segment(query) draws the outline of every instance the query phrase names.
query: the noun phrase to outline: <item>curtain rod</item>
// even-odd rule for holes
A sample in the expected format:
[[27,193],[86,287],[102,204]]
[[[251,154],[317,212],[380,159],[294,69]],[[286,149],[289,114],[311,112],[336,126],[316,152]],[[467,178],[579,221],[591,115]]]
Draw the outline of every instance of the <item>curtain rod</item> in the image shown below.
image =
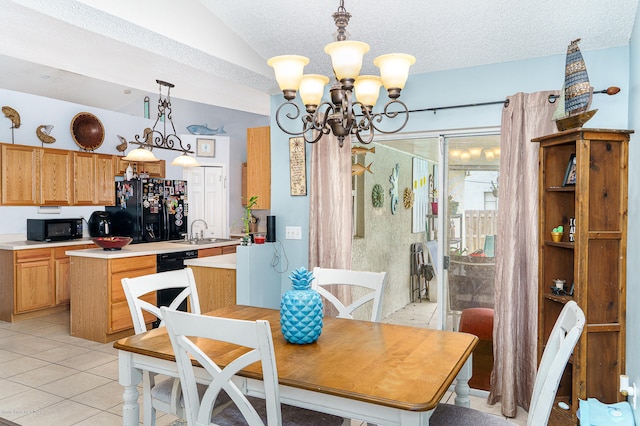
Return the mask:
[[[509,105],[509,99],[504,99],[506,100],[477,103],[473,103],[457,105],[438,107],[419,109],[409,110],[408,113],[422,112],[431,111],[435,114],[437,110],[442,110],[460,108],[483,106],[492,105],[503,104],[505,107]],[[592,92],[595,94],[602,94],[613,95],[617,94],[620,90],[620,88],[612,86],[602,90]],[[554,103],[559,96],[557,95],[549,95],[547,102]]]

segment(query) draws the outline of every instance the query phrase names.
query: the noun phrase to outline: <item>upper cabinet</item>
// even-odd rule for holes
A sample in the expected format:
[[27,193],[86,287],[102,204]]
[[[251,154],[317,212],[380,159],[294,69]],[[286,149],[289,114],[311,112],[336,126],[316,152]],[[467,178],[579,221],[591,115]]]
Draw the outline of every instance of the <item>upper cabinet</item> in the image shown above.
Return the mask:
[[2,144],[0,152],[0,158],[2,174],[2,205],[37,205],[39,202],[39,194],[37,190],[40,180],[40,172],[38,166],[38,150],[33,147],[18,145],[6,144]]
[[134,171],[138,174],[145,172],[148,173],[149,177],[158,178],[164,178],[166,175],[166,164],[165,160],[161,160],[152,162],[130,162],[123,159],[125,157],[118,156],[116,159],[116,175],[120,176],[124,175],[129,164],[131,164]]
[[63,150],[43,148],[38,150],[39,154],[40,183],[39,187],[40,195],[38,204],[43,205],[52,205],[57,206],[73,204],[73,179],[71,178],[73,173],[73,161],[72,152]]
[[40,206],[44,205],[55,206],[82,205],[114,205],[115,201],[114,183],[115,179],[115,157],[110,155],[10,144],[0,144],[0,159],[1,181],[0,190],[2,205],[12,206]]
[[246,195],[243,204],[251,197],[255,195],[259,197],[254,209],[270,209],[271,190],[271,161],[270,138],[270,127],[251,128],[247,129],[247,150]]
[[115,205],[115,192],[114,183],[115,179],[114,168],[114,157],[110,155],[100,154],[96,154],[85,152],[74,152],[74,179],[75,183],[74,198],[75,205]]

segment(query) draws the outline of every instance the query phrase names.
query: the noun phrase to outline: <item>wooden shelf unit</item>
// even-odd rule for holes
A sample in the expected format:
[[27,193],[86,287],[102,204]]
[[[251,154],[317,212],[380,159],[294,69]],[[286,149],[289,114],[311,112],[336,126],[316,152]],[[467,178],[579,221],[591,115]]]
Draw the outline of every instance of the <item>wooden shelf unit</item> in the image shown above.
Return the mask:
[[[621,402],[624,398],[619,392],[619,375],[624,374],[625,364],[626,256],[627,218],[628,141],[631,131],[617,130],[585,129],[579,128],[533,139],[540,144],[539,207],[538,360],[539,361],[552,328],[565,303],[574,299],[585,313],[586,326],[561,379],[556,398],[569,404],[570,410],[561,410],[555,403],[548,425],[577,424],[576,412],[580,399],[596,398],[605,403]],[[562,186],[571,154],[576,156],[576,186]],[[553,279],[564,279],[568,288],[574,285],[573,297],[552,294]],[[551,229],[563,224],[565,230],[562,242],[552,242],[550,236]],[[576,222],[575,242],[569,242],[569,220],[573,216]]]

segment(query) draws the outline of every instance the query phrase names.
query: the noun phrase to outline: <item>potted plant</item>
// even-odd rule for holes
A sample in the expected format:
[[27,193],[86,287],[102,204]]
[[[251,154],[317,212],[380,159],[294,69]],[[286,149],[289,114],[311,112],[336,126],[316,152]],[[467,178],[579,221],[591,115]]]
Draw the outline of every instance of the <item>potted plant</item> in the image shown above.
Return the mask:
[[453,215],[457,214],[458,209],[459,205],[459,202],[454,200],[452,195],[448,195],[448,203],[449,215]]
[[258,197],[259,196],[255,195],[250,197],[245,208],[245,214],[243,218],[245,235],[242,240],[242,245],[248,245],[251,240],[250,235],[250,227],[255,217],[252,214],[252,207],[257,204]]

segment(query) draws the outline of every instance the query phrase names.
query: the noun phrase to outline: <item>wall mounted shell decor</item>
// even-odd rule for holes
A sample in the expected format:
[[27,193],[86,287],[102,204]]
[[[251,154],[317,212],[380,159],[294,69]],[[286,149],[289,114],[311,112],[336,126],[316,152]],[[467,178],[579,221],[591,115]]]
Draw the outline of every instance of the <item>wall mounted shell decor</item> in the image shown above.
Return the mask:
[[54,126],[52,125],[39,125],[36,130],[36,134],[39,140],[44,144],[44,143],[51,144],[55,142],[57,142],[56,141],[55,137],[51,136],[51,132]]
[[12,123],[12,128],[19,128],[21,124],[20,114],[14,109],[8,106],[3,106],[1,109],[5,116],[6,117],[10,119]]
[[372,189],[372,203],[374,208],[379,208],[383,207],[384,201],[384,191],[381,185],[379,184],[375,184]]
[[396,214],[397,207],[399,199],[398,192],[398,181],[399,169],[400,167],[398,162],[393,169],[391,174],[389,180],[392,186],[390,190],[391,202],[391,213]]
[[16,110],[11,107],[7,106],[2,106],[1,111],[4,113],[5,117],[9,118],[12,123],[11,129],[12,141],[12,145],[14,142],[14,129],[19,128],[21,124],[20,114]]
[[405,188],[404,190],[403,197],[403,201],[405,209],[409,209],[413,207],[414,201],[414,195],[413,191],[409,188]]

